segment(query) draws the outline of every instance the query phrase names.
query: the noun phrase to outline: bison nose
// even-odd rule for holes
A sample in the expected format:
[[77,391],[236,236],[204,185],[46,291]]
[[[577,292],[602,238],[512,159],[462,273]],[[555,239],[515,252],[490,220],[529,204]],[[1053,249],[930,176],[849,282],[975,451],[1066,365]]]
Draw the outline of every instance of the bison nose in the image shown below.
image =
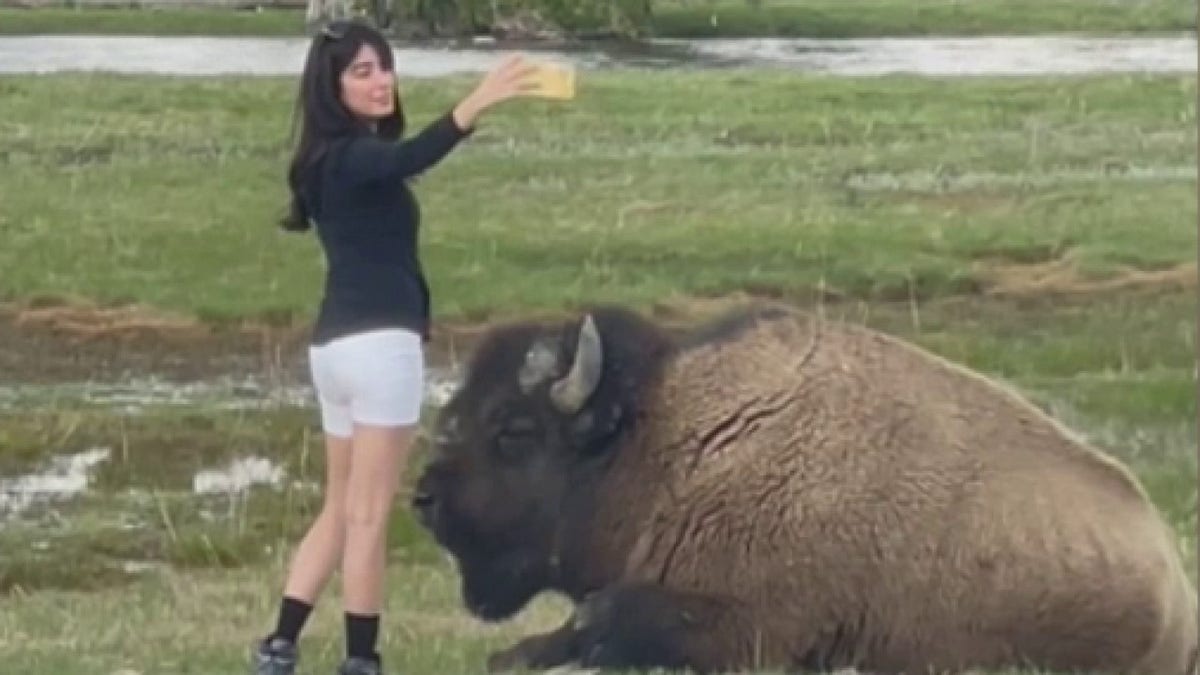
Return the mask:
[[414,491],[411,501],[412,508],[414,509],[418,523],[427,528],[434,528],[437,517],[437,499],[432,491],[419,487]]
[[410,503],[420,523],[427,527],[431,527],[435,524],[441,505],[438,497],[443,465],[435,463],[429,465],[414,485]]
[[434,506],[436,499],[432,493],[418,488],[413,495],[411,501],[413,508],[420,512],[424,513],[430,510]]

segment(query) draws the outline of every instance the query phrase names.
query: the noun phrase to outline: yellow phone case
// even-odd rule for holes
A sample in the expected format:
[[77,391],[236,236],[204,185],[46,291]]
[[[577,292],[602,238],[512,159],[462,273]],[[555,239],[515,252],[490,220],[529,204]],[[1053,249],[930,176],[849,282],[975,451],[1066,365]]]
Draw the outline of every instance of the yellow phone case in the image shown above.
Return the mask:
[[537,69],[532,77],[538,87],[529,93],[534,96],[558,100],[569,100],[574,98],[576,94],[576,76],[574,68],[554,63],[543,63],[538,65]]

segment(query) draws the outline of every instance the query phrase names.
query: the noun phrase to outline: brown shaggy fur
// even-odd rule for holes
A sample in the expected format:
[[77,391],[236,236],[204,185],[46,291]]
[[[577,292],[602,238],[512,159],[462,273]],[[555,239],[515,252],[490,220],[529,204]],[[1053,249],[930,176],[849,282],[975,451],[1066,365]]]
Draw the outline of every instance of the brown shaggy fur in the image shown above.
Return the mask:
[[865,329],[793,314],[681,352],[661,372],[643,415],[656,423],[639,428],[617,458],[598,492],[597,515],[585,576],[601,584],[641,580],[721,599],[727,608],[717,630],[698,631],[687,648],[698,665],[711,668],[851,663],[867,670],[909,673],[1009,666],[1026,661],[1050,669],[1177,675],[1187,672],[1197,647],[1196,597],[1182,567],[1177,542],[1131,473],[1012,392],[914,346]]

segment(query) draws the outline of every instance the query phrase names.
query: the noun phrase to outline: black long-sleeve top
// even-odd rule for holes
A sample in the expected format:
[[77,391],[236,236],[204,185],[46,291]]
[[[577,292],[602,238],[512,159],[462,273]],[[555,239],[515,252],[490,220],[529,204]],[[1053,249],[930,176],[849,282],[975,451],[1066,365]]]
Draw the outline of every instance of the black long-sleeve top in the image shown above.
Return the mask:
[[332,142],[308,186],[319,197],[311,215],[328,264],[324,292],[310,342],[322,345],[336,338],[369,330],[398,327],[416,331],[428,342],[431,313],[430,294],[418,252],[421,213],[418,202],[407,181],[435,165],[473,130],[461,130],[448,112],[405,141],[390,141],[367,133]]

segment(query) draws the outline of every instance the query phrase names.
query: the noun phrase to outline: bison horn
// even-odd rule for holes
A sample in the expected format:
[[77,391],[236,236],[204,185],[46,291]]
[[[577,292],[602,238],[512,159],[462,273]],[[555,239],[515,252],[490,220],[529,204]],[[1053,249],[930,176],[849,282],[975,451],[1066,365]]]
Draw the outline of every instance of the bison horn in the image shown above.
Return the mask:
[[563,413],[575,414],[597,387],[602,372],[603,360],[602,342],[594,321],[589,314],[585,320],[581,328],[574,361],[568,374],[551,387],[550,396],[557,408]]

